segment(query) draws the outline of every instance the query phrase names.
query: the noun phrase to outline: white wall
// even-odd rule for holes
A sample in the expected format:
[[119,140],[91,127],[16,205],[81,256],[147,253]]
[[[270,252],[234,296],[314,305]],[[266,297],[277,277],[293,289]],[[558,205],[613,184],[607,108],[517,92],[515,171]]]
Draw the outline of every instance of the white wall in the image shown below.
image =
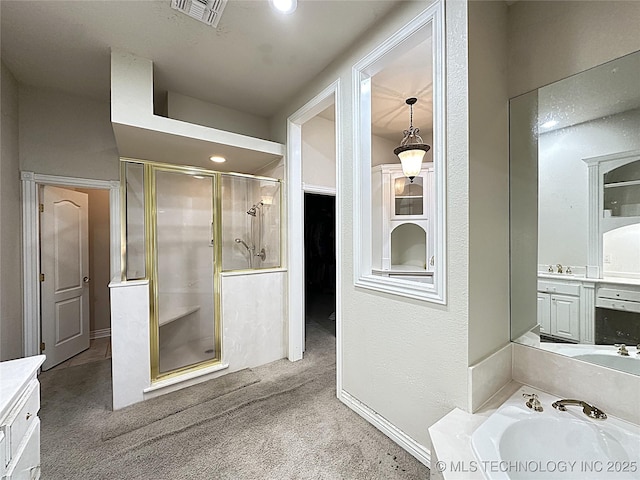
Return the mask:
[[0,169],[0,258],[0,361],[22,357],[22,339],[21,246],[21,213],[19,167],[18,92],[18,83],[4,63],[1,63],[1,146]]
[[447,190],[448,286],[448,304],[443,306],[355,289],[353,285],[353,266],[354,260],[353,225],[358,214],[353,209],[353,169],[352,66],[428,6],[428,2],[403,2],[386,18],[370,31],[355,45],[332,63],[273,119],[274,139],[286,141],[286,119],[338,77],[341,83],[338,115],[343,124],[343,142],[338,146],[343,160],[340,170],[341,188],[337,197],[343,199],[337,208],[343,219],[341,230],[342,262],[338,267],[342,281],[342,377],[344,391],[366,405],[421,445],[428,445],[427,428],[455,407],[467,408],[467,352],[468,280],[467,275],[468,253],[468,186],[466,79],[467,2],[452,1],[447,3],[447,157]]
[[167,92],[167,110],[169,118],[250,136],[269,140],[269,124],[267,119],[262,117],[224,107],[174,92]]
[[509,98],[518,95],[640,49],[640,1],[564,1],[542,2],[534,0],[514,2],[509,8]]
[[507,69],[507,7],[503,2],[487,1],[471,1],[469,7],[469,231],[469,365],[474,364],[509,343],[509,159]]
[[538,263],[542,265],[554,265],[558,264],[583,267],[587,265],[588,229],[589,212],[588,207],[588,167],[582,160],[586,158],[640,149],[640,110],[635,110],[539,135],[539,180]]
[[285,178],[285,161],[284,157],[277,160],[256,171],[254,175],[262,176],[279,179],[281,180]]
[[110,239],[109,190],[77,189],[88,195],[89,209],[88,217],[89,245],[90,297],[90,332],[110,328],[110,302],[108,285],[110,281]]
[[36,173],[105,180],[119,180],[118,153],[111,125],[109,103],[21,85],[19,98],[20,165],[21,170],[32,171]]
[[[372,135],[371,142],[372,140],[371,151],[371,165],[372,167],[383,164],[389,164],[400,163],[399,159],[393,152],[395,148],[399,145],[401,139],[397,142],[395,142],[383,137]],[[431,152],[427,152],[424,161],[426,162],[430,160]],[[428,144],[433,145],[427,137],[428,136],[423,136],[424,141]]]
[[305,184],[330,188],[336,188],[336,175],[335,158],[336,150],[335,127],[335,122],[316,116],[302,126],[302,179]]

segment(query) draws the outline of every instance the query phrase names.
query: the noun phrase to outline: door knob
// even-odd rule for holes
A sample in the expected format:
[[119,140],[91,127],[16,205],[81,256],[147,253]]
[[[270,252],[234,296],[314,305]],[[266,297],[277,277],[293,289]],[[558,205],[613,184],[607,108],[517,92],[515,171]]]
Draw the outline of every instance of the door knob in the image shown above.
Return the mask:
[[84,276],[86,277],[83,277],[83,282],[85,283],[89,283],[90,279],[88,276]]

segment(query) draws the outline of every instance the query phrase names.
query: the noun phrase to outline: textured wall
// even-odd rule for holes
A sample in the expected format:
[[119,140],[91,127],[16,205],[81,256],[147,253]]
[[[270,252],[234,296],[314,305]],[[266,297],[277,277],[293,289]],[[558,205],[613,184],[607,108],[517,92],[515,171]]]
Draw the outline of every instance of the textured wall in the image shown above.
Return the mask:
[[640,49],[640,2],[636,1],[555,1],[551,2],[529,1],[514,2],[509,8],[509,98],[518,95]]
[[105,180],[119,180],[118,152],[111,125],[109,103],[92,100],[70,95],[21,85],[19,98],[20,104],[19,130],[20,142],[20,169],[37,173]]
[[302,126],[302,179],[305,184],[334,188],[336,187],[335,169],[335,154],[336,150],[335,129],[335,122],[316,116]]
[[22,282],[21,253],[21,213],[19,167],[18,114],[18,83],[6,66],[2,62],[1,68],[1,139],[0,176],[0,267],[0,361],[22,357],[22,299],[21,286]]
[[502,347],[509,342],[509,146],[507,74],[507,6],[503,2],[487,1],[471,1],[469,7],[469,236],[469,365],[473,364]]
[[254,115],[213,104],[191,97],[173,92],[167,92],[167,105],[169,118],[241,134],[264,139],[269,139],[269,124],[267,119]]
[[588,207],[589,186],[588,181],[588,166],[582,159],[614,153],[640,149],[640,110],[635,110],[539,135],[539,180],[538,265],[554,265],[558,264],[583,267],[587,265],[588,225],[589,214]]
[[353,242],[353,225],[358,214],[353,208],[353,169],[352,66],[428,6],[427,2],[405,2],[334,62],[271,121],[274,137],[280,141],[286,141],[286,118],[337,78],[341,80],[340,109],[337,113],[343,125],[343,142],[339,146],[343,162],[338,173],[341,177],[341,187],[337,197],[337,212],[341,217],[342,264],[338,266],[342,280],[343,389],[378,413],[422,445],[428,445],[427,428],[455,407],[466,408],[467,396],[467,338],[468,280],[467,276],[468,250],[468,206],[467,109],[466,99],[467,57],[466,43],[467,13],[466,1],[447,2],[447,172],[448,304],[444,306],[353,288],[354,247]]

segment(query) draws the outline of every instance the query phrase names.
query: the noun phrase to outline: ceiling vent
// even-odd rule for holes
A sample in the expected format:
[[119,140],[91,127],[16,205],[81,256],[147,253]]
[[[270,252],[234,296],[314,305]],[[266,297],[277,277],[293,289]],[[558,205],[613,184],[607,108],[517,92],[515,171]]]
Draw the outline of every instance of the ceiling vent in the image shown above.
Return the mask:
[[220,18],[228,0],[171,0],[171,7],[180,11],[195,19],[213,27],[217,27]]

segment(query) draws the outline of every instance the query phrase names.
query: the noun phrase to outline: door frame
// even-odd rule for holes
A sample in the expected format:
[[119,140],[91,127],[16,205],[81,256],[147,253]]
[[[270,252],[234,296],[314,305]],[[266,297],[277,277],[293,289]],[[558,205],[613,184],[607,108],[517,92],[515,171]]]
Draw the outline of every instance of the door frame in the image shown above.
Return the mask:
[[[287,237],[288,295],[288,360],[295,361],[302,359],[305,341],[304,325],[305,321],[304,270],[304,243],[293,239],[302,239],[304,234],[304,199],[305,187],[302,177],[302,126],[314,117],[333,104],[335,113],[335,130],[336,148],[335,152],[336,174],[336,191],[332,192],[336,197],[335,227],[336,251],[336,371],[337,394],[339,398],[342,390],[341,281],[342,250],[341,245],[343,211],[340,201],[342,179],[341,175],[342,161],[341,150],[342,144],[341,111],[341,87],[339,77],[309,101],[287,119],[287,129],[286,196],[288,233]],[[313,186],[307,185],[306,191],[313,191]]]
[[38,186],[43,185],[62,187],[72,187],[109,190],[110,232],[110,278],[119,278],[121,273],[121,241],[120,182],[49,175],[23,171],[21,175],[22,191],[22,227],[23,311],[23,348],[25,357],[41,354],[41,332],[40,263],[40,224]]

